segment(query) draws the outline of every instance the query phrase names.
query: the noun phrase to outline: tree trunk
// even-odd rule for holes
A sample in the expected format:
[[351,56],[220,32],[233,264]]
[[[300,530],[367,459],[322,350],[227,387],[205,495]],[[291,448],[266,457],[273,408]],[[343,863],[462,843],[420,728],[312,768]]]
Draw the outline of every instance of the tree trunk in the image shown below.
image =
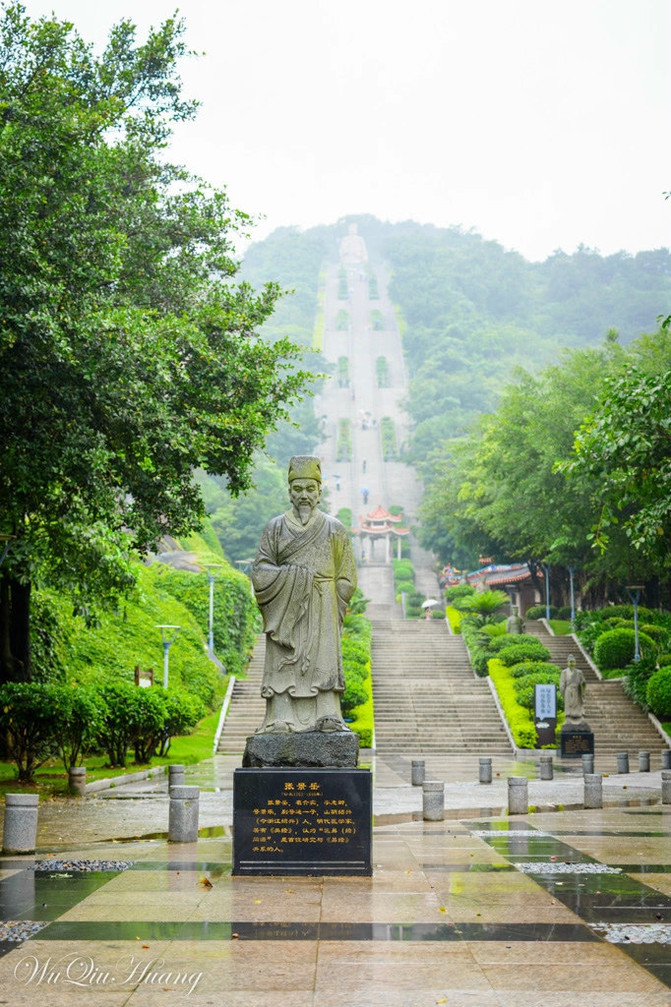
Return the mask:
[[15,579],[5,575],[0,578],[0,682],[11,681],[30,681],[32,677],[30,638],[30,606],[31,586],[30,582],[24,584]]

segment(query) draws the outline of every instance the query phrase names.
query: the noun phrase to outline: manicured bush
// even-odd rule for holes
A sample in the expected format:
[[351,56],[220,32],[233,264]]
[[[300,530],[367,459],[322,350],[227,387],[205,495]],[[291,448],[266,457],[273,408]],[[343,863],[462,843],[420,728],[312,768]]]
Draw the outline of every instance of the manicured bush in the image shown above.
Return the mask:
[[103,682],[100,688],[100,695],[104,704],[104,711],[101,721],[98,737],[101,748],[106,752],[111,766],[125,767],[128,750],[134,739],[136,728],[136,705],[137,694],[142,690],[129,681],[121,680]]
[[641,632],[652,639],[656,645],[667,642],[669,638],[669,631],[664,627],[647,623],[644,623],[639,627]]
[[455,603],[458,600],[475,594],[475,589],[472,585],[465,583],[449,586],[445,591],[445,595],[447,602],[456,606],[454,607],[460,607]]
[[561,670],[558,666],[549,662],[538,660],[526,660],[509,667],[510,674],[515,678],[522,678],[529,675],[543,674],[547,674],[551,675],[560,674]]
[[396,431],[396,427],[393,418],[386,416],[380,420],[380,434],[383,457],[385,461],[394,460],[398,454]]
[[[625,627],[608,630],[597,638],[594,647],[594,661],[600,669],[624,669],[633,661],[635,652],[635,631]],[[654,650],[654,644],[651,638],[640,631],[639,636],[639,648],[641,653],[652,654]]]
[[509,673],[509,669],[495,658],[490,661],[489,668],[489,673],[496,690],[509,727],[516,745],[521,748],[534,749],[536,745],[536,732],[532,715],[529,709],[520,705],[515,694],[514,681]]
[[502,635],[493,637],[488,645],[490,650],[494,653],[498,654],[503,648],[524,643],[529,643],[536,645],[540,642],[537,637],[530,634],[504,634]]
[[136,764],[145,764],[150,762],[152,757],[162,746],[167,713],[167,708],[165,700],[165,692],[162,687],[153,687],[144,688],[135,687],[136,693],[133,704],[133,729],[132,740]]
[[414,581],[415,575],[415,571],[414,566],[410,560],[406,559],[395,559],[392,561],[394,580],[397,581],[401,580],[406,581]]
[[671,667],[664,667],[651,675],[647,683],[646,692],[647,704],[652,713],[662,720],[671,720]]
[[6,740],[8,757],[17,767],[17,779],[22,782],[32,782],[36,768],[57,752],[57,742],[53,731],[54,719],[51,707],[52,687],[45,683],[6,683],[0,689],[0,728]]
[[[344,675],[345,679],[345,690],[341,698],[341,708],[343,716],[349,717],[356,708],[366,703],[372,695],[371,670],[371,642],[370,621],[359,615],[353,623],[351,617],[346,617],[349,622],[345,627],[341,643]],[[364,628],[364,623],[368,624],[368,631]]]
[[514,665],[526,660],[542,661],[550,659],[550,652],[538,640],[512,644],[507,647],[502,648],[498,653],[498,657],[505,665],[510,666]]
[[663,653],[657,656],[657,663],[660,668],[662,667],[671,666],[671,653]]
[[[527,610],[524,614],[524,619],[537,620],[542,618],[546,618],[547,610],[545,605],[534,605],[527,609]],[[553,606],[550,606],[550,618],[556,617],[557,611]]]
[[647,684],[654,673],[658,670],[654,656],[643,656],[639,662],[632,662],[627,669],[623,684],[625,693],[645,710],[647,711]]
[[551,616],[552,618],[556,618],[560,620],[571,620],[571,606],[560,606],[556,612],[556,616]]
[[399,581],[395,586],[396,598],[400,600],[400,596],[403,592],[408,596],[413,595],[415,590],[413,581]]
[[172,738],[182,735],[190,734],[199,722],[207,713],[206,707],[198,697],[182,690],[178,691],[169,690],[164,694],[165,710],[165,717],[159,745],[155,751],[158,756],[163,757],[168,754]]
[[84,753],[94,748],[104,711],[104,706],[97,689],[93,687],[53,683],[50,689],[49,697],[50,707],[53,718],[53,732],[64,767],[66,771],[79,764]]

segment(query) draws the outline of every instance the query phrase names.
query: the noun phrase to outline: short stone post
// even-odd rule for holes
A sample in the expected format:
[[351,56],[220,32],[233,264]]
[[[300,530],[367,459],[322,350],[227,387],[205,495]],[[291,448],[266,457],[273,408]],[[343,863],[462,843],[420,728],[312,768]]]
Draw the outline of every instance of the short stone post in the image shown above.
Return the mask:
[[582,764],[583,774],[585,775],[594,773],[594,758],[593,754],[583,754],[581,758],[582,758]]
[[671,771],[667,770],[663,770],[661,774],[661,798],[662,804],[671,804]]
[[169,778],[169,788],[176,786],[185,786],[185,766],[181,764],[172,764],[168,766]]
[[553,780],[553,759],[552,755],[540,755],[540,780]]
[[86,793],[86,767],[74,766],[68,770],[68,780],[70,792],[82,796]]
[[617,770],[618,774],[625,774],[629,773],[629,757],[627,752],[621,752],[617,754]]
[[35,851],[38,819],[38,795],[30,794],[12,794],[8,793],[5,797],[5,809],[2,852],[11,854],[18,853],[30,853]]
[[584,807],[587,809],[593,809],[602,808],[603,804],[602,793],[602,774],[585,774],[584,779]]
[[650,772],[650,753],[646,751],[639,751],[638,757],[639,759],[639,772]]
[[480,784],[491,784],[492,780],[492,761],[491,757],[479,757],[479,780]]
[[508,814],[528,814],[528,781],[526,777],[508,777]]
[[667,748],[663,748],[661,751],[661,770],[671,770],[671,749]]
[[441,781],[425,781],[423,784],[423,819],[426,821],[436,821],[443,820],[444,816],[444,783]]
[[412,760],[411,767],[411,782],[413,786],[420,786],[424,783],[425,775],[425,760]]
[[171,787],[169,794],[169,822],[168,841],[176,843],[188,843],[198,841],[199,786],[179,786]]

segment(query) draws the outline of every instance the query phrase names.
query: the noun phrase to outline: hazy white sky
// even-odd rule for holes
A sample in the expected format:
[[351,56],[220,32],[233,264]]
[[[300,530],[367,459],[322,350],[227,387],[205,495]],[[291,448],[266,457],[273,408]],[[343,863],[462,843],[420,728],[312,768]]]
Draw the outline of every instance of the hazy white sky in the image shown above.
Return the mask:
[[[182,67],[187,93],[204,103],[196,122],[178,128],[172,157],[216,185],[226,186],[234,206],[267,217],[254,233],[261,238],[276,226],[328,224],[349,213],[370,213],[386,221],[408,220],[471,227],[532,259],[543,258],[559,247],[570,253],[581,242],[607,253],[671,245],[671,203],[662,196],[671,186],[671,6],[668,0],[394,0],[181,0],[189,45],[205,54]],[[110,25],[127,16],[143,31],[172,15],[178,0],[25,0],[30,16],[53,13],[73,21],[84,38],[102,45]]]

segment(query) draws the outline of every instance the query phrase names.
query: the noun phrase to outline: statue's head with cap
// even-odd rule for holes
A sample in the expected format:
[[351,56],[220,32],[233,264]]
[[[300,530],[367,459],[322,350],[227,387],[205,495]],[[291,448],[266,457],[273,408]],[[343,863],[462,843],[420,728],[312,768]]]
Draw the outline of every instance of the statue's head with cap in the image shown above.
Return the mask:
[[315,456],[293,456],[290,461],[288,475],[289,493],[295,516],[305,525],[320,501],[322,480],[320,459]]

